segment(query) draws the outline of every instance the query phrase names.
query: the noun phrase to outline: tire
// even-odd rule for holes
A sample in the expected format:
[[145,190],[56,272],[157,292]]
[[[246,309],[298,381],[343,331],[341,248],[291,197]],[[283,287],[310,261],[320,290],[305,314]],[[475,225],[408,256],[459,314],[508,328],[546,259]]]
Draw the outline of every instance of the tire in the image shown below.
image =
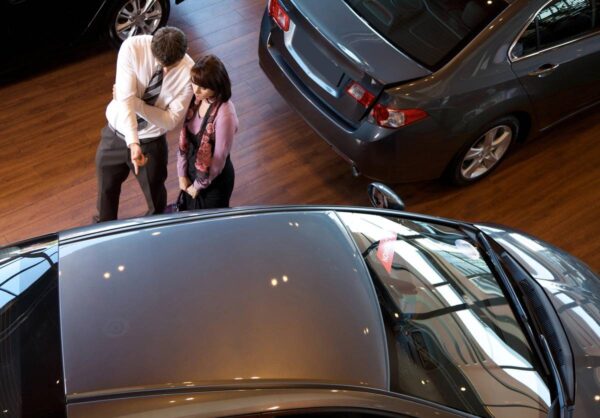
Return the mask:
[[111,44],[118,49],[122,42],[128,37],[141,34],[152,34],[161,27],[166,25],[170,12],[170,0],[117,0],[107,14],[108,17],[105,23],[105,29]]
[[474,140],[469,142],[453,160],[448,170],[449,179],[453,184],[461,186],[471,184],[483,178],[495,169],[504,158],[512,144],[516,142],[519,126],[518,120],[512,116],[506,116],[495,121],[482,130],[482,133]]

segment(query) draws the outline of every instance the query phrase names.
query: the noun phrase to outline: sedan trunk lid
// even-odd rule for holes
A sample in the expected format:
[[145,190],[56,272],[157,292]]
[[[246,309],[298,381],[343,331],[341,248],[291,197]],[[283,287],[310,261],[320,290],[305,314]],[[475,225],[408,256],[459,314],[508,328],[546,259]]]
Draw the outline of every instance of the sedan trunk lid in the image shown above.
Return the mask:
[[290,72],[334,114],[350,125],[355,125],[366,113],[367,109],[344,91],[355,80],[376,98],[386,86],[427,76],[432,72],[409,57],[385,39],[347,4],[341,1],[295,0],[279,0],[280,5],[288,14],[291,22],[289,30],[284,32],[277,28],[273,30],[271,38],[271,47],[275,48],[282,54]]

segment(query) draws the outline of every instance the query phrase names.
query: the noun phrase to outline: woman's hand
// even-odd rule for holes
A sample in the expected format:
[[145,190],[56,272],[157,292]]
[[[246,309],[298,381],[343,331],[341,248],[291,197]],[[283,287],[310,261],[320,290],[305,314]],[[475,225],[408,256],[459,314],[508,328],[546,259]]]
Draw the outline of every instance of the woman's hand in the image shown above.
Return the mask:
[[186,191],[193,199],[195,199],[198,193],[198,191],[194,186],[193,184],[189,186]]
[[184,191],[188,191],[187,190],[191,184],[190,180],[186,177],[179,177],[179,184],[180,190]]

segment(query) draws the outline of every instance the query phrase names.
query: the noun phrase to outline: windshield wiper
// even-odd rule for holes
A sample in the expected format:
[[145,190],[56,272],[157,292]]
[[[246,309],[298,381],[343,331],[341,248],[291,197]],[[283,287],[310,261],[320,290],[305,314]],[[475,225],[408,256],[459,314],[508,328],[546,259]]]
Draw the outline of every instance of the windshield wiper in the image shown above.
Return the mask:
[[[546,373],[551,375],[556,386],[557,396],[550,406],[549,416],[560,418],[568,418],[568,409],[566,399],[565,387],[548,342],[544,334],[544,329],[540,325],[536,317],[529,318],[525,309],[522,305],[509,278],[502,267],[500,259],[483,233],[479,231],[476,235],[477,242],[482,246],[485,254],[490,261],[494,270],[496,276],[506,290],[507,296],[510,298],[517,310],[517,314],[521,320],[529,339],[532,343]],[[535,327],[539,334],[540,344],[532,331],[531,324]],[[558,401],[558,411],[555,410],[555,401]]]

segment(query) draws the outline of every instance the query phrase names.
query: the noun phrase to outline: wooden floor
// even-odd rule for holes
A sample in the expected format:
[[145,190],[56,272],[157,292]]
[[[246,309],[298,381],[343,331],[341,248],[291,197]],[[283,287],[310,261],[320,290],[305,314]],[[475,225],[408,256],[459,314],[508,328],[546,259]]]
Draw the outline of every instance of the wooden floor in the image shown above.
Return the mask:
[[[95,211],[96,185],[94,159],[100,130],[105,123],[104,110],[110,99],[115,73],[116,52],[104,47],[96,47],[74,59],[64,59],[59,65],[0,87],[0,245],[54,231],[88,224]],[[367,178],[353,178],[349,167],[287,105],[260,70],[257,61],[257,36],[265,0],[188,0],[172,9],[171,24],[181,27],[190,37],[190,54],[195,58],[204,53],[218,54],[226,63],[233,82],[233,96],[240,118],[240,128],[233,150],[236,180],[232,204],[237,206],[263,204],[340,204],[367,205]],[[583,259],[596,271],[600,269],[600,109],[596,108],[552,130],[538,139],[516,149],[494,175],[471,187],[458,189],[435,182],[393,185],[412,211],[470,221],[486,221],[509,225],[540,237]],[[145,205],[137,184],[131,175],[123,188],[120,218],[143,215]],[[175,136],[170,136],[169,177],[167,183],[171,202],[176,195]]]

